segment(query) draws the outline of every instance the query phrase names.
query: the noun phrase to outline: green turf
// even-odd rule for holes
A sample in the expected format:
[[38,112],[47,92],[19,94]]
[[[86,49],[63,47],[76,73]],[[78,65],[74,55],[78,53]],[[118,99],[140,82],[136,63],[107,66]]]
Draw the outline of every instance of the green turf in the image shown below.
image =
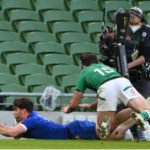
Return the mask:
[[149,149],[150,147],[150,142],[146,142],[128,141],[108,141],[90,140],[63,140],[65,141],[59,140],[0,140],[0,149]]

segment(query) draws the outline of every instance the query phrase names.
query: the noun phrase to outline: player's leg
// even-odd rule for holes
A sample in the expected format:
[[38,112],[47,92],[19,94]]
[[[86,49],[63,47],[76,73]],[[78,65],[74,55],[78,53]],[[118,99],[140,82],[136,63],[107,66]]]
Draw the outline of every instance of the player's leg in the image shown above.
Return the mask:
[[112,83],[115,81],[111,80],[103,84],[99,89],[97,93],[98,97],[97,104],[97,135],[101,138],[105,139],[109,134],[111,129],[111,125],[115,115],[116,114],[117,104],[118,99],[117,98],[117,92],[115,84]]
[[101,139],[106,139],[109,134],[110,134],[112,121],[114,118],[116,112],[114,111],[98,111],[97,114],[97,121],[96,130],[97,136]]
[[131,118],[129,118],[129,119],[123,122],[113,131],[112,130],[111,134],[106,138],[112,140],[124,139],[125,134],[129,128],[130,129],[136,122]]
[[[143,96],[136,90],[128,79],[124,78],[120,78],[116,84],[118,85],[120,91],[119,98],[122,102],[123,103],[127,106],[133,109],[135,112],[134,111],[132,117],[143,129],[144,124],[144,120],[148,120],[150,117],[150,106]],[[119,81],[120,79],[120,83]],[[135,113],[136,112],[138,113]],[[139,113],[141,114],[138,114]]]
[[93,122],[88,121],[84,120],[86,121],[74,120],[76,121],[73,121],[66,125],[68,129],[68,132],[71,138],[78,139],[97,139],[96,132],[96,124]]
[[124,109],[116,113],[113,120],[112,121],[111,130],[113,130],[122,123],[130,118],[133,111],[131,108],[127,108],[125,109]]

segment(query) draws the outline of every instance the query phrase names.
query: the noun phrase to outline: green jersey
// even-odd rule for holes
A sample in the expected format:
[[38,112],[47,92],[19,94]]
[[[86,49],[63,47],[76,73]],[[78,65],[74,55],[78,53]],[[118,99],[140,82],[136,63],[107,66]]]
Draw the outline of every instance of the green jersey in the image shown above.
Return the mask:
[[112,79],[120,77],[120,74],[115,71],[114,69],[103,64],[95,64],[91,65],[87,67],[86,67],[80,72],[80,76],[76,87],[76,90],[82,92],[83,94],[86,89],[87,88],[91,89],[96,92],[97,92],[98,89],[103,83]]

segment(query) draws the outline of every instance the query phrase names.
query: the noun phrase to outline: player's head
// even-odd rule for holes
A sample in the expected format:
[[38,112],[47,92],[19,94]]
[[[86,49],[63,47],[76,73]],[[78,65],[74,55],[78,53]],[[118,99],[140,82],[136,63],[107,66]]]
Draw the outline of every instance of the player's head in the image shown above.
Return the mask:
[[132,7],[133,8],[130,8],[129,12],[130,16],[130,20],[131,24],[133,21],[133,23],[135,22],[139,23],[137,22],[143,22],[144,20],[144,16],[143,12],[140,8],[136,7]]
[[13,105],[14,111],[14,115],[16,119],[17,122],[19,122],[25,119],[33,110],[34,105],[32,101],[30,99],[26,98],[17,98],[19,99],[15,99]]
[[21,109],[26,109],[27,111],[27,112],[31,113],[33,111],[33,107],[34,105],[32,101],[30,99],[26,98],[17,98],[19,99],[15,99],[13,105],[15,107],[17,107]]
[[92,64],[97,64],[98,63],[96,55],[89,53],[82,53],[81,55],[80,53],[80,58],[82,66],[90,66]]

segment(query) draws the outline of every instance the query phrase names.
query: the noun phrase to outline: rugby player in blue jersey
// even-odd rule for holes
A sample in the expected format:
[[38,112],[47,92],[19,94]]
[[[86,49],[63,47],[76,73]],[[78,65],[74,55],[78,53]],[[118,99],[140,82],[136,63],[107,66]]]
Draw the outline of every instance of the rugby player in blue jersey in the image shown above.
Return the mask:
[[96,139],[96,126],[94,122],[84,121],[79,121],[77,120],[67,124],[68,125],[64,125],[50,121],[42,117],[36,112],[33,111],[33,107],[34,105],[32,101],[30,99],[26,98],[21,98],[19,99],[15,99],[13,104],[14,110],[14,116],[16,120],[18,123],[16,126],[12,127],[6,127],[2,125],[0,125],[0,134],[4,135],[5,136],[16,138],[20,138],[22,137],[36,139],[77,139],[75,138],[83,139]]

